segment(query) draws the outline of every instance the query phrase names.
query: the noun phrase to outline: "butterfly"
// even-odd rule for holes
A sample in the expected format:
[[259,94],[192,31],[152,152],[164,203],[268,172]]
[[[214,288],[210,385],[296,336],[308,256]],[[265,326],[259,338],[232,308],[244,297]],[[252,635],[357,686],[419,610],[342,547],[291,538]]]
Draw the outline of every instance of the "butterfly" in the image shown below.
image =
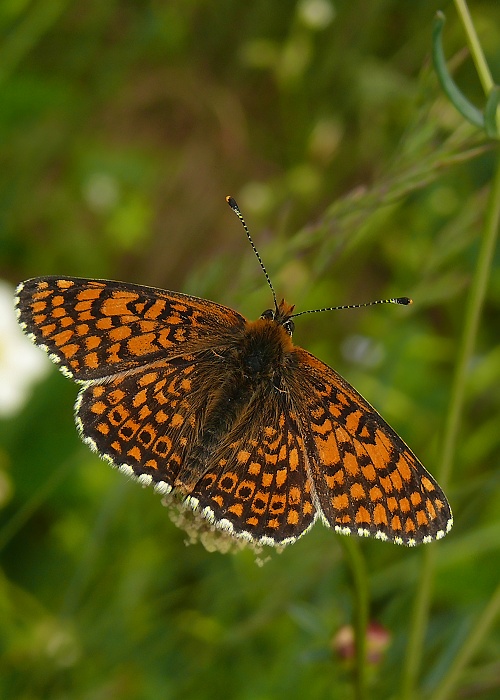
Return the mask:
[[[218,303],[180,293],[114,281],[52,276],[35,278],[19,284],[15,297],[19,323],[30,339],[46,352],[63,373],[81,385],[75,408],[76,425],[84,442],[113,466],[163,495],[173,493],[216,528],[254,544],[280,546],[294,542],[319,519],[339,533],[367,536],[411,546],[441,538],[452,528],[452,513],[443,491],[404,442],[363,397],[336,372],[313,355],[293,343],[294,318],[306,312],[294,313],[294,306],[279,301],[234,198],[226,199],[241,221],[271,289],[275,305],[253,321]],[[411,303],[406,297],[371,303]]]

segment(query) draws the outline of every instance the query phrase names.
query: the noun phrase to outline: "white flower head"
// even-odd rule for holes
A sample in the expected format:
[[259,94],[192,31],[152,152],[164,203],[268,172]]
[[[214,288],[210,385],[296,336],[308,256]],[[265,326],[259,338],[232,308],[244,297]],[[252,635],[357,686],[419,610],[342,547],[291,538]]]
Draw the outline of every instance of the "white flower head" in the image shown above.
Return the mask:
[[43,352],[36,348],[23,333],[17,322],[13,304],[14,289],[6,282],[0,280],[0,418],[6,418],[12,416],[20,410],[28,398],[32,384],[39,380],[49,372],[50,362]]

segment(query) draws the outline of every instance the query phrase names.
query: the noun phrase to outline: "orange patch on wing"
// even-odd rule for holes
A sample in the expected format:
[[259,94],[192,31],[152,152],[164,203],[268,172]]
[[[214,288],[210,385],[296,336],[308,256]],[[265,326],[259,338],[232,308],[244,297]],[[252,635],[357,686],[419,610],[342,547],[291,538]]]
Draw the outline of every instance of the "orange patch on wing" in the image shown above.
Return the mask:
[[382,524],[387,525],[388,523],[387,513],[385,509],[382,504],[378,503],[375,507],[373,517],[375,525],[380,525]]
[[369,464],[369,465],[364,466],[361,468],[363,475],[367,480],[372,481],[376,479],[376,472],[373,466],[374,465]]
[[295,471],[299,465],[299,459],[298,452],[296,448],[292,448],[289,452],[288,458],[290,469],[293,471]]
[[429,523],[427,515],[423,510],[418,510],[416,513],[417,522],[419,526],[426,525]]
[[96,288],[88,288],[82,290],[77,294],[77,298],[79,301],[90,300],[94,300],[100,297],[101,293],[102,293],[102,289]]
[[376,486],[371,488],[369,492],[369,496],[371,501],[375,501],[379,500],[383,498],[383,496],[382,492],[379,487]]
[[426,501],[426,505],[427,511],[432,519],[436,519],[436,512],[432,503],[428,498]]
[[140,461],[142,456],[141,453],[140,449],[136,446],[135,446],[128,450],[127,454],[139,462]]
[[402,479],[401,478],[400,474],[396,471],[392,471],[390,477],[394,486],[394,487],[397,491],[401,491],[403,487]]
[[351,497],[357,500],[359,500],[365,498],[366,496],[365,490],[361,484],[356,482],[351,486],[350,493]]
[[284,484],[287,478],[287,470],[285,469],[279,469],[276,473],[276,484],[279,488],[280,487]]
[[391,528],[395,531],[399,531],[402,529],[401,522],[399,516],[393,516],[391,522]]
[[397,499],[393,497],[389,497],[386,502],[388,507],[391,512],[398,510],[398,503]]
[[112,297],[103,300],[101,307],[101,311],[104,316],[125,316],[132,320],[139,320],[137,316],[132,315],[127,305],[138,299],[137,294],[134,294],[126,292],[114,292]]
[[410,499],[413,506],[419,505],[422,501],[422,498],[419,492],[414,492],[410,495]]
[[349,499],[347,494],[340,494],[332,498],[332,506],[337,510],[346,510],[349,506]]
[[[319,455],[320,460],[324,465],[329,466],[340,463],[340,457],[336,438],[332,431],[330,432],[326,440],[318,438],[315,440]],[[325,421],[329,423],[331,421]]]
[[309,515],[313,513],[314,509],[313,505],[310,501],[306,501],[303,505],[302,507],[302,511],[304,515]]
[[421,481],[422,485],[424,489],[430,492],[432,492],[436,489],[434,485],[426,476],[422,476]]
[[129,351],[132,355],[141,356],[159,351],[156,342],[156,335],[152,333],[151,333],[129,338],[127,345]]
[[407,498],[401,498],[399,502],[399,506],[400,510],[404,513],[406,513],[410,511],[410,504]]
[[407,482],[411,480],[412,473],[410,468],[406,460],[401,456],[398,461],[397,467],[400,474],[404,481]]
[[99,366],[99,362],[98,355],[95,353],[89,353],[85,355],[84,360],[84,364],[89,368],[94,369],[98,367]]
[[52,340],[53,340],[55,344],[59,347],[65,345],[73,337],[74,333],[72,330],[68,329],[63,331],[62,331],[53,336]]
[[356,457],[350,453],[346,453],[344,457],[344,467],[347,472],[350,476],[357,476],[360,470],[359,467],[359,463]]
[[289,489],[289,501],[290,505],[296,505],[300,504],[301,500],[301,491],[298,487],[294,487]]
[[96,320],[96,328],[100,330],[108,330],[113,327],[113,322],[111,318],[106,316],[103,317]]
[[358,428],[360,419],[363,414],[359,409],[348,414],[346,421],[346,426],[347,430],[351,433],[356,433]]
[[371,523],[371,519],[370,514],[367,509],[363,506],[360,506],[357,511],[356,514],[355,518],[355,522],[359,524],[369,524]]
[[133,330],[129,326],[125,325],[121,325],[111,329],[109,333],[109,337],[113,342],[117,342],[125,340],[131,336]]
[[271,497],[269,508],[270,511],[276,514],[280,514],[284,512],[286,504],[286,500],[285,496],[276,494]]
[[408,533],[413,533],[416,531],[416,527],[414,522],[411,518],[407,518],[405,525],[405,531]]

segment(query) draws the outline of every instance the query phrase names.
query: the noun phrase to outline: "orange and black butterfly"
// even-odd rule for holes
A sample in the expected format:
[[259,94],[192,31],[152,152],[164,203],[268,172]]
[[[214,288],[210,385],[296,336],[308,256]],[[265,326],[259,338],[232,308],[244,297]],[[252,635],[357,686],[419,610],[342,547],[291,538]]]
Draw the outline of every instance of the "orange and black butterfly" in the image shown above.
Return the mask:
[[[292,342],[294,307],[278,300],[234,199],[227,200],[241,220],[271,288],[275,305],[251,322],[237,312],[213,302],[180,293],[113,281],[59,277],[34,278],[19,285],[16,297],[19,322],[32,341],[47,352],[63,373],[82,385],[75,408],[77,426],[84,442],[124,473],[153,486],[160,494],[179,493],[185,503],[218,528],[255,544],[288,545],[306,532],[318,518],[341,534],[369,536],[411,546],[443,537],[453,525],[450,508],[440,487],[397,434],[351,385],[332,369]],[[404,298],[387,301],[411,303]]]

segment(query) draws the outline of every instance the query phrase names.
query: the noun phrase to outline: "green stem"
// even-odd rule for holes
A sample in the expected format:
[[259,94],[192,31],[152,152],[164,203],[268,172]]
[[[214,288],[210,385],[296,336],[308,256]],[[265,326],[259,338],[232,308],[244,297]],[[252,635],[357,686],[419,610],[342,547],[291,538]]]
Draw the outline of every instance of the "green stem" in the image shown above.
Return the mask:
[[470,51],[476,67],[477,72],[486,96],[488,96],[494,85],[494,83],[486,61],[476,32],[465,0],[454,0],[456,9],[465,31]]
[[437,476],[442,486],[446,487],[449,480],[451,469],[455,454],[460,417],[463,408],[468,368],[473,351],[477,334],[494,252],[496,244],[500,219],[500,154],[499,154],[494,178],[487,208],[485,226],[477,263],[467,303],[463,332],[452,390],[451,404],[445,429],[445,434],[441,464]]
[[[463,336],[452,395],[452,402],[446,427],[440,474],[437,474],[441,484],[446,484],[449,480],[456,449],[460,415],[463,407],[468,367],[473,350],[486,290],[500,226],[500,154],[498,152],[496,170],[488,203],[484,234],[467,306]],[[500,601],[500,587],[494,595],[476,626],[475,632],[470,636],[457,656],[440,687],[447,688],[451,687],[481,640],[487,629],[483,621],[499,609]]]
[[[450,406],[445,427],[441,460],[436,475],[444,489],[448,484],[456,451],[460,419],[463,410],[468,372],[477,334],[500,223],[500,155],[499,155],[487,209],[484,233],[467,304],[464,325],[450,398]],[[434,547],[424,554],[410,630],[408,649],[402,680],[402,700],[409,700],[413,697],[422,655],[425,631],[430,608],[430,595],[435,568],[436,557]]]
[[454,690],[459,679],[463,671],[481,644],[500,613],[500,584],[499,584],[482,614],[479,618],[462,646],[458,652],[451,666],[442,681],[431,696],[431,700],[445,700],[456,697]]
[[346,556],[346,560],[350,567],[354,586],[353,600],[355,640],[355,678],[354,687],[356,700],[365,700],[367,696],[366,675],[366,641],[368,620],[369,602],[368,577],[363,556],[360,549],[359,543],[355,538],[347,537],[340,538]]
[[53,25],[69,4],[67,0],[40,0],[25,12],[25,17],[19,21],[16,27],[3,39],[0,50],[0,84],[8,79],[25,56],[30,52],[40,39]]
[[405,656],[401,686],[401,700],[411,700],[414,696],[414,690],[416,686],[420,668],[425,635],[428,621],[430,607],[437,550],[435,545],[428,545],[423,553],[417,591],[411,617],[408,642]]

